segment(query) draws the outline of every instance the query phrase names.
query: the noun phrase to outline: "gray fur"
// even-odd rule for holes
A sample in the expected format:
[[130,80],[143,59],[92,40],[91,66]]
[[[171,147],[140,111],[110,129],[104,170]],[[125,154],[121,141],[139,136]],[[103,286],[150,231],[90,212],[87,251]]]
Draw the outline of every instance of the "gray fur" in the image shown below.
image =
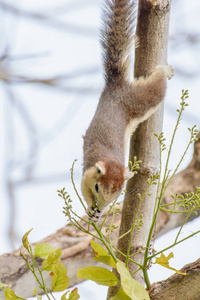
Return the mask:
[[[84,137],[84,143],[83,150],[84,154],[83,165],[82,191],[88,206],[87,212],[90,220],[95,222],[99,219],[101,212],[114,198],[119,196],[123,186],[124,180],[131,178],[133,175],[127,172],[124,166],[124,159],[127,140],[131,135],[139,124],[148,118],[157,108],[164,98],[166,89],[166,77],[171,78],[173,75],[173,70],[171,66],[158,66],[148,78],[141,78],[131,83],[128,81],[129,65],[129,61],[127,58],[132,44],[136,2],[135,0],[105,0],[105,7],[103,13],[103,28],[101,31],[101,43],[103,47],[104,66],[105,74],[105,87],[100,98],[95,114]],[[104,172],[100,175],[98,169],[98,163],[104,168]],[[94,188],[97,183],[100,191],[96,192]]]

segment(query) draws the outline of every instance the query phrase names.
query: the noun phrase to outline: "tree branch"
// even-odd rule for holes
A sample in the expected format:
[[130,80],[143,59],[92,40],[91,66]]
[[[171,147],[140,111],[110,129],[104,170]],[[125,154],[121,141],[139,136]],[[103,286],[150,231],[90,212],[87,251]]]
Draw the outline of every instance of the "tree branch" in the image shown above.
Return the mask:
[[37,21],[38,21],[42,24],[44,24],[52,27],[55,29],[67,31],[73,34],[82,35],[90,37],[94,37],[97,33],[95,29],[88,27],[78,26],[71,23],[63,22],[52,17],[52,16],[48,15],[21,9],[14,5],[9,4],[4,1],[0,1],[0,8],[16,16],[31,19]]
[[[25,84],[29,83],[30,84],[35,84],[44,85],[53,88],[57,89],[60,91],[62,91],[70,93],[82,93],[80,94],[86,93],[90,94],[92,93],[96,93],[100,90],[99,89],[98,87],[93,87],[93,88],[89,86],[80,87],[74,86],[68,86],[62,82],[69,80],[83,76],[90,76],[94,74],[99,72],[100,69],[97,67],[92,67],[87,69],[75,70],[76,71],[69,73],[71,74],[64,74],[56,76],[52,76],[48,78],[38,78],[38,77],[22,75],[15,72],[13,72],[7,67],[0,65],[0,80],[6,83],[14,85]],[[9,60],[9,56],[7,59]]]
[[[139,0],[138,11],[138,18],[136,32],[139,41],[139,45],[135,50],[135,59],[134,74],[136,78],[148,75],[152,72],[157,65],[167,65],[167,49],[170,5],[170,0],[161,1],[145,0]],[[139,126],[131,139],[130,146],[129,161],[132,161],[135,155],[138,159],[142,161],[142,169],[139,173],[128,181],[126,188],[127,192],[124,200],[120,230],[120,236],[130,229],[131,225],[136,217],[137,211],[140,204],[138,193],[143,194],[147,185],[147,179],[150,174],[157,174],[159,166],[159,146],[154,136],[154,132],[159,134],[162,130],[163,110],[163,104],[160,107],[153,116]],[[132,240],[130,253],[134,253],[141,249],[146,247],[147,240],[152,220],[155,199],[156,187],[152,186],[148,192],[151,193],[151,197],[148,196],[144,198],[138,216],[142,215],[144,223],[140,230],[134,229],[133,233],[134,239]],[[129,243],[130,235],[126,235],[125,237],[119,240],[118,247],[122,253],[127,253]],[[144,251],[141,251],[134,256],[134,260],[143,265]],[[144,285],[142,269],[134,275],[134,278]],[[138,270],[138,266],[130,262],[128,266],[131,274]],[[107,299],[116,294],[118,288],[110,287]],[[124,261],[124,256],[118,255],[119,260]]]
[[149,291],[150,299],[153,300],[161,300],[159,299],[166,300],[182,300],[187,299],[197,300],[199,299],[200,291],[200,259],[198,259],[198,260],[183,267],[180,271],[181,272],[186,273],[186,275],[181,275],[176,273],[170,277],[166,280],[160,282],[154,283],[151,287]]

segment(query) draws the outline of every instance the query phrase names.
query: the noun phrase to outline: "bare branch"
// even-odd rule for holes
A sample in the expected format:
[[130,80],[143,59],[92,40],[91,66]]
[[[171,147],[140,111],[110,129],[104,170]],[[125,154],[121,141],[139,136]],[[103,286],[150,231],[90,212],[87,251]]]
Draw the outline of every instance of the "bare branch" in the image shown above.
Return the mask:
[[41,24],[50,26],[59,30],[62,30],[70,32],[71,34],[82,35],[89,37],[92,37],[97,36],[97,30],[93,28],[80,26],[75,25],[67,22],[63,22],[52,17],[47,15],[36,12],[20,9],[16,6],[10,4],[3,1],[0,1],[0,8],[12,14],[17,17],[21,17],[34,20],[35,21],[39,21]]
[[198,259],[198,260],[183,267],[180,271],[181,272],[186,273],[186,275],[175,274],[166,280],[159,282],[155,283],[151,286],[149,291],[150,297],[151,300],[160,300],[158,299],[167,300],[179,300],[188,299],[197,300],[199,299],[200,291],[200,259]]
[[70,85],[68,86],[63,83],[64,80],[69,80],[80,77],[81,76],[92,75],[96,73],[99,73],[100,69],[99,67],[92,67],[87,69],[75,70],[76,71],[69,73],[71,74],[64,74],[51,77],[47,78],[38,78],[31,76],[22,75],[15,72],[13,72],[8,68],[4,67],[0,65],[0,80],[1,80],[7,83],[15,85],[20,84],[28,84],[26,83],[44,85],[48,86],[52,88],[55,88],[61,91],[66,91],[70,93],[76,93],[87,94],[100,92],[98,87],[93,87],[89,86],[79,87]]

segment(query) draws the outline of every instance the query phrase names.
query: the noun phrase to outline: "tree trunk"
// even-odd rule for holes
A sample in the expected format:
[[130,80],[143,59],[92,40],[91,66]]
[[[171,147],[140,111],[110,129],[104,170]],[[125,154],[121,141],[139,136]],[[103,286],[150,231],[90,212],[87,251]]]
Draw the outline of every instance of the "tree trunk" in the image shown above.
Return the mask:
[[[170,9],[170,0],[161,0],[155,1],[151,0],[139,0],[138,11],[138,16],[136,34],[140,45],[135,50],[135,59],[134,74],[135,78],[143,76],[149,75],[157,65],[167,65],[167,51],[168,33]],[[140,200],[137,194],[139,193],[142,195],[147,186],[147,179],[149,175],[158,173],[159,167],[159,146],[154,134],[162,132],[163,110],[163,104],[161,104],[158,110],[146,121],[139,126],[131,139],[130,146],[129,162],[135,156],[142,161],[141,171],[127,183],[125,199],[123,206],[120,230],[120,235],[126,233],[130,228],[135,217]],[[140,230],[134,229],[133,236],[130,253],[134,253],[146,246],[149,230],[151,224],[153,212],[156,186],[152,186],[150,191],[151,197],[145,197],[138,215],[142,214],[144,223]],[[122,253],[127,253],[130,236],[129,234],[119,240],[118,248]],[[134,275],[134,278],[144,285],[144,281],[141,270]],[[143,263],[143,252],[134,256],[134,260],[141,264]],[[107,299],[116,294],[118,287],[110,287]],[[130,273],[135,272],[138,268],[137,264],[130,263],[129,266]],[[119,260],[124,261],[124,256],[118,255]]]

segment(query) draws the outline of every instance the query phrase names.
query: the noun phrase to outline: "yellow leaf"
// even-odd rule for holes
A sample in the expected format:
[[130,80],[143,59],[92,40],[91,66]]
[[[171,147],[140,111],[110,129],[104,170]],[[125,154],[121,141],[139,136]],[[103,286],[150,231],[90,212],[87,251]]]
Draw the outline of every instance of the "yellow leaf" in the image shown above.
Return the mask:
[[174,256],[172,252],[166,257],[162,252],[161,255],[161,256],[156,258],[155,263],[155,264],[159,264],[162,265],[162,266],[172,270],[179,274],[184,275],[186,275],[186,273],[183,273],[179,271],[174,268],[169,266],[169,259],[173,258]]
[[78,288],[74,288],[71,292],[69,296],[69,300],[77,300],[81,297],[80,296],[78,293]]
[[[67,297],[67,295],[70,291],[69,290],[63,294],[61,298],[61,300],[67,300],[66,295]],[[68,297],[68,299],[69,299],[69,298]]]
[[43,261],[42,266],[43,270],[47,271],[51,271],[52,270],[52,266],[55,264],[60,263],[60,256],[62,255],[62,251],[59,247],[58,249],[48,255],[47,259]]
[[0,282],[0,289],[4,290],[5,289],[9,286]]
[[37,256],[43,259],[46,259],[48,256],[50,254],[56,250],[56,249],[49,245],[45,243],[38,243],[40,244],[36,244],[35,249],[35,256]]
[[122,288],[121,286],[119,290],[118,290],[116,295],[111,297],[109,300],[123,300],[121,299],[126,300],[131,300],[131,298],[126,294]]
[[14,292],[14,291],[7,286],[4,291],[5,300],[24,300],[24,298],[18,297]]
[[[121,287],[122,287],[125,294],[133,300],[150,300],[149,296],[147,292],[143,286],[136,280],[131,277],[131,275],[123,262],[119,261],[117,263],[117,271],[119,272],[121,279]],[[116,297],[116,300],[121,299]]]
[[16,300],[17,298],[17,297],[14,292],[13,290],[8,287],[7,287],[4,292],[5,299],[8,300]]
[[117,261],[117,270],[120,275],[121,279],[121,285],[125,293],[132,299],[134,295],[133,279],[132,278],[128,270],[125,266],[120,260],[118,263]]
[[23,235],[22,242],[24,247],[29,251],[29,246],[28,248],[29,244],[28,237],[29,233],[33,230],[31,229]]
[[69,277],[67,275],[67,270],[65,266],[60,263],[59,263],[52,265],[52,273],[51,271],[50,275],[52,278],[52,291],[65,291],[63,290],[67,289],[69,282]]
[[94,281],[98,284],[100,285],[111,286],[116,286],[119,281],[114,273],[104,268],[100,267],[91,267],[89,266],[78,270],[77,273],[77,278],[80,278]]
[[114,260],[106,251],[101,245],[94,241],[91,241],[91,246],[96,257],[94,258],[93,259],[97,261],[101,262],[113,268],[116,268],[116,264]]
[[70,292],[69,297],[70,298],[66,298],[66,296],[69,292],[69,290],[65,293],[62,295],[61,300],[77,300],[81,297],[80,296],[78,293],[78,289],[76,288],[75,288]]

